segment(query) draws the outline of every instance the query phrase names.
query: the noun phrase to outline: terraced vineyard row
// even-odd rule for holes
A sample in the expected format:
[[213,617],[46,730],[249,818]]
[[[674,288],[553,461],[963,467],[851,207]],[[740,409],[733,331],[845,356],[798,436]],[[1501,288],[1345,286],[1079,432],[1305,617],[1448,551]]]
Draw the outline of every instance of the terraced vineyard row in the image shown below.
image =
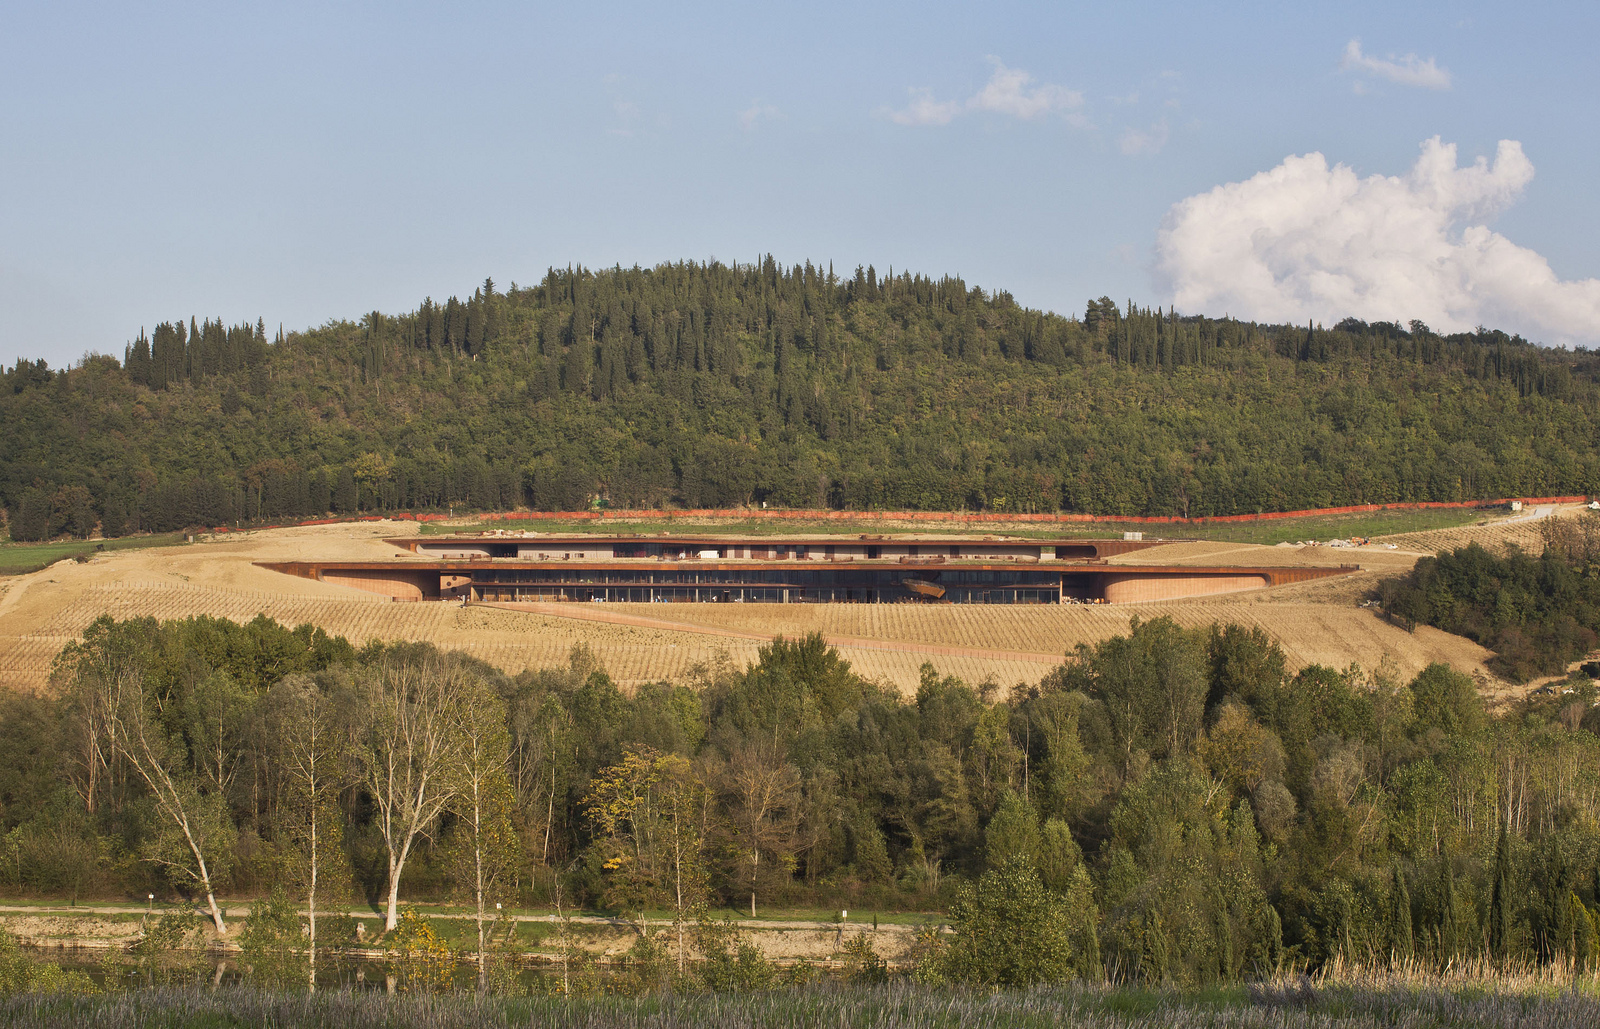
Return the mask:
[[[433,604],[396,604],[387,601],[234,591],[180,583],[121,583],[84,590],[28,635],[0,637],[0,684],[31,689],[43,687],[57,652],[102,613],[121,618],[150,615],[164,620],[204,614],[245,621],[262,612],[287,624],[313,623],[360,643],[370,639],[416,639],[467,652],[508,671],[562,664],[574,643],[587,643],[618,682],[631,683],[686,676],[695,663],[711,663],[722,653],[739,665],[754,659],[758,641],[578,621],[540,615]],[[1007,625],[1003,611],[973,608],[980,617],[930,635],[920,624],[929,620],[926,612],[882,606],[854,608],[857,618],[842,625],[782,623],[779,616],[820,612],[820,607],[741,605],[743,611],[764,615],[790,633],[815,629],[832,634],[913,643],[909,650],[847,645],[841,651],[863,675],[913,689],[922,663],[929,659],[942,672],[977,682],[990,677],[1004,684],[1036,680],[1050,667],[1051,661],[999,660],[979,653],[930,655],[915,650],[916,637],[944,646],[971,647],[975,634],[982,648],[1059,653],[1066,638],[1100,638],[1125,627],[1125,619],[1106,611],[1093,627],[1053,626],[1047,643],[1030,625]],[[1030,610],[1036,621],[1044,613]]]
[[[1126,628],[1127,609],[1065,605],[1012,606],[887,604],[835,605],[792,604],[694,605],[654,605],[646,613],[663,619],[741,632],[795,636],[817,631],[830,636],[907,641],[938,645],[1051,654],[1061,653],[1070,642]],[[639,606],[605,605],[618,611],[639,612]]]
[[[1184,625],[1207,625],[1215,620],[1239,619],[1236,606],[1208,603],[1127,606],[1043,605],[1034,606],[885,604],[881,605],[675,605],[663,613],[661,604],[648,613],[675,621],[741,632],[794,636],[816,631],[828,636],[893,640],[944,646],[1062,655],[1080,642],[1092,642],[1126,630],[1130,617],[1172,616]],[[606,605],[619,611],[635,612],[639,606]]]
[[1468,667],[1480,666],[1488,654],[1458,637],[1420,631],[1410,634],[1381,620],[1369,610],[1329,604],[1272,604],[1222,600],[1121,606],[851,605],[675,605],[664,616],[656,604],[651,615],[735,631],[793,635],[816,631],[830,637],[885,639],[936,646],[1063,655],[1080,643],[1093,643],[1126,630],[1131,617],[1170,617],[1188,629],[1230,622],[1261,627],[1281,644],[1294,668],[1316,663],[1342,667],[1354,663],[1373,669],[1386,661],[1413,674],[1432,661],[1464,661]]
[[1524,552],[1535,555],[1542,553],[1543,543],[1539,521],[1528,521],[1508,525],[1503,523],[1480,526],[1472,526],[1383,537],[1381,542],[1394,544],[1402,550],[1434,554],[1463,547],[1475,542],[1491,552],[1499,553],[1510,544],[1520,547]]
[[44,686],[56,654],[100,614],[121,618],[144,616],[169,619],[205,614],[244,622],[262,612],[288,625],[311,623],[360,644],[370,640],[426,640],[447,649],[464,650],[510,672],[565,663],[573,644],[588,643],[615,679],[627,683],[684,675],[695,662],[710,662],[722,650],[740,662],[754,656],[755,644],[706,636],[631,629],[458,608],[443,604],[399,604],[377,599],[311,597],[287,594],[244,593],[184,584],[135,583],[86,589],[27,635],[0,637],[0,685],[34,690]]

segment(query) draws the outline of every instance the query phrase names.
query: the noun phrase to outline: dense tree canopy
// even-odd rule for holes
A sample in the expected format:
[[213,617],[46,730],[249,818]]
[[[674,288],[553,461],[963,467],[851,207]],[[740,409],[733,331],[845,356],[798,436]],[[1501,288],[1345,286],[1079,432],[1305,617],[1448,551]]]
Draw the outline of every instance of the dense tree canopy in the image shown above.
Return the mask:
[[[61,657],[58,700],[17,696],[0,703],[0,885],[29,893],[288,890],[302,900],[314,886],[304,872],[316,854],[324,904],[357,891],[378,907],[402,875],[401,896],[546,903],[558,895],[636,918],[645,910],[672,912],[676,944],[739,960],[696,915],[711,904],[944,910],[956,934],[930,940],[919,974],[934,981],[1021,984],[1084,975],[1195,983],[1274,973],[1287,961],[1444,964],[1466,957],[1593,961],[1600,952],[1592,915],[1600,901],[1600,722],[1586,678],[1496,717],[1485,710],[1470,679],[1437,664],[1404,684],[1354,668],[1285,670],[1283,654],[1260,629],[1185,630],[1162,618],[1074,654],[1038,685],[967,684],[927,668],[910,698],[863,680],[818,638],[772,642],[748,668],[698,668],[691,681],[622,692],[581,648],[564,667],[512,675],[420,645],[373,645],[358,651],[312,630],[201,619],[168,623],[103,619]],[[428,746],[437,806],[421,816],[405,868],[385,859],[395,816],[368,758],[381,752],[415,764],[392,740],[398,723]],[[322,758],[320,786],[307,775],[318,745]],[[315,814],[326,844],[307,834]],[[860,954],[862,974],[882,968]]]
[[501,288],[488,279],[469,297],[268,337],[265,326],[181,319],[141,333],[118,360],[93,356],[64,373],[21,360],[0,379],[0,495],[16,538],[91,531],[97,519],[108,533],[357,510],[471,508],[776,504],[785,506],[1208,515],[1363,503],[1585,493],[1600,490],[1600,360],[1588,352],[1549,351],[1496,331],[1440,336],[1421,324],[1257,325],[1091,301],[1080,318],[1041,312],[954,279],[776,264],[675,264],[646,269],[552,270],[538,285]]

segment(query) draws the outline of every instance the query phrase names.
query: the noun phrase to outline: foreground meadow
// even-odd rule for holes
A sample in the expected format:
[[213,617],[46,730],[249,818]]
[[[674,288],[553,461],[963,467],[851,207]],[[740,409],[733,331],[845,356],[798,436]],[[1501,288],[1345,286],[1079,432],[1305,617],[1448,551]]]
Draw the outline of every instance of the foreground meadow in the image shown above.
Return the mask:
[[823,986],[769,993],[524,998],[508,1000],[467,997],[417,997],[351,992],[288,994],[240,988],[175,988],[90,996],[27,995],[0,1000],[0,1024],[21,1029],[197,1029],[227,1026],[273,1026],[288,1029],[458,1029],[528,1025],[564,1029],[744,1029],[750,1027],[870,1026],[879,1029],[1030,1029],[1037,1027],[1216,1029],[1311,1029],[1315,1027],[1553,1027],[1600,1027],[1600,1000],[1592,990],[1419,988],[1399,983],[1258,986],[1200,993],[1085,986],[1033,990],[964,993],[898,984],[880,987]]

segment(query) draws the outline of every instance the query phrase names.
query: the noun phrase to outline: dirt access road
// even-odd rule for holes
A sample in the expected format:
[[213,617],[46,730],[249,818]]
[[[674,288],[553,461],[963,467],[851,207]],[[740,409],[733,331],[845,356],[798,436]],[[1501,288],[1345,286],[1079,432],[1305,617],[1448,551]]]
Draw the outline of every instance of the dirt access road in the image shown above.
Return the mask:
[[[0,924],[30,947],[122,951],[140,938],[146,908],[136,905],[84,904],[47,906],[0,905]],[[747,934],[769,959],[782,963],[804,960],[826,963],[838,953],[846,936],[869,934],[876,952],[892,961],[900,961],[913,945],[916,925],[899,923],[864,924],[860,919],[835,922],[777,918],[742,918],[730,923]],[[564,919],[574,927],[573,943],[602,960],[624,956],[638,938],[637,923],[631,920],[582,913]],[[203,947],[211,951],[238,952],[236,934],[251,905],[244,903],[223,904],[230,935],[218,937],[200,909]],[[382,928],[382,916],[366,907],[319,909],[320,916],[352,915],[369,934]],[[519,923],[554,926],[564,921],[555,913],[512,913],[508,917]],[[475,918],[471,912],[422,911],[430,919],[464,922]],[[644,924],[653,931],[672,930],[670,919],[647,919]],[[552,945],[532,947],[533,954],[551,949]],[[382,950],[360,952],[372,957],[382,957]],[[174,908],[165,905],[157,914],[167,914]]]

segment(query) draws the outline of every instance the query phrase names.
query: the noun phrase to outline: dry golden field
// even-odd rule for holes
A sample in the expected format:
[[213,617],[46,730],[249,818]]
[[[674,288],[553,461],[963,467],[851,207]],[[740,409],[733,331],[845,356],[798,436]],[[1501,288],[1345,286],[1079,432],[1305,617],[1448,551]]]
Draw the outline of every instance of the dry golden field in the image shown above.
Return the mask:
[[1133,564],[1362,565],[1356,575],[1239,594],[1126,606],[816,605],[543,605],[532,611],[457,606],[451,603],[396,603],[356,589],[282,575],[253,566],[260,560],[416,560],[383,542],[385,537],[413,533],[411,523],[356,523],[231,534],[180,547],[107,553],[82,564],[63,562],[31,575],[0,578],[0,687],[43,689],[56,653],[99,615],[171,618],[205,614],[246,621],[261,612],[289,625],[310,622],[360,643],[373,639],[427,640],[445,648],[466,651],[510,672],[562,663],[574,644],[587,644],[621,684],[685,676],[694,665],[726,658],[742,665],[770,636],[822,632],[862,673],[906,689],[914,686],[923,661],[971,681],[1036,681],[1074,647],[1125,631],[1130,618],[1168,616],[1191,628],[1227,621],[1260,626],[1281,643],[1293,666],[1358,664],[1408,675],[1437,660],[1483,676],[1486,652],[1469,641],[1425,628],[1409,635],[1359,605],[1381,577],[1405,571],[1419,555],[1474,540],[1493,546],[1508,541],[1537,550],[1537,521],[1503,522],[1396,537],[1397,551],[1379,545],[1354,549],[1187,542],[1153,548],[1117,559]]

